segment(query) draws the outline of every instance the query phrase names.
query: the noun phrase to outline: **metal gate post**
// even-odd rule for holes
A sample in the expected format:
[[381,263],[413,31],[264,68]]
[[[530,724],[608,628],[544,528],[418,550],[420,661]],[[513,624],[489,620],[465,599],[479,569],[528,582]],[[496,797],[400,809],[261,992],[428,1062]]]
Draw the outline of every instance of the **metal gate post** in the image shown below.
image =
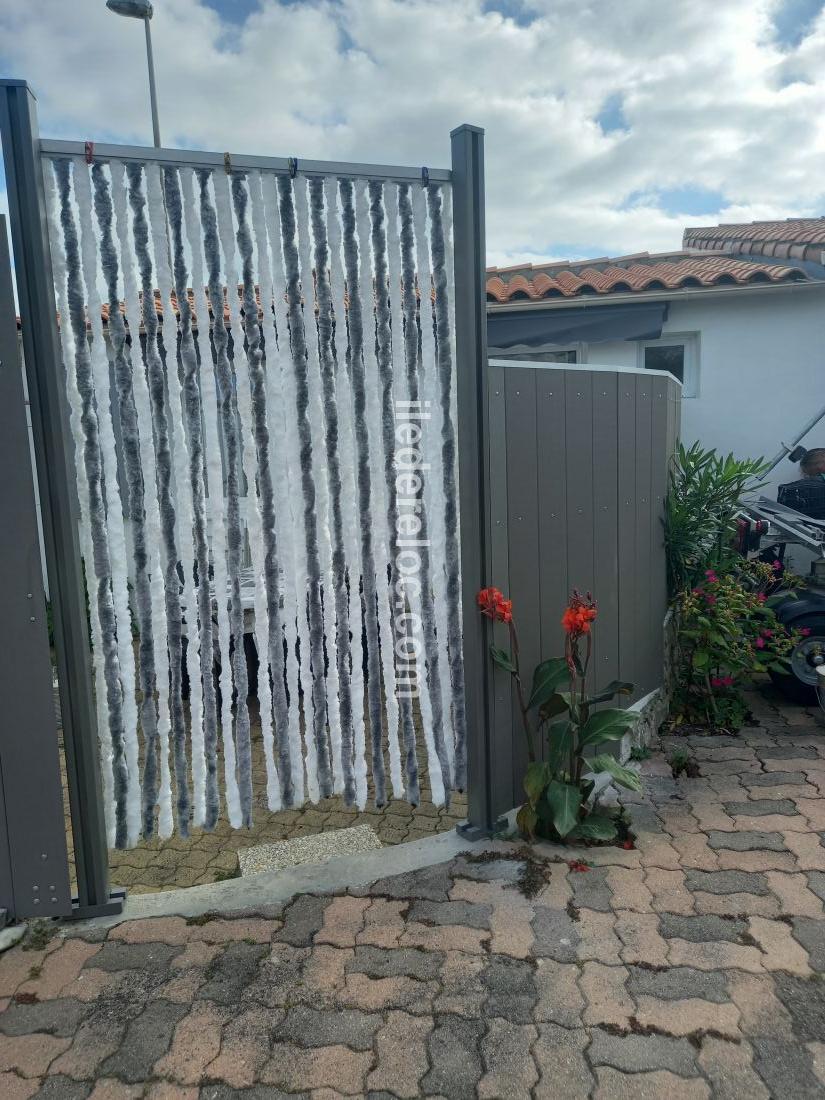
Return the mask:
[[484,130],[466,123],[451,132],[454,235],[456,368],[464,662],[467,724],[468,822],[459,830],[471,840],[491,835],[494,828],[491,787],[493,688],[489,655],[490,621],[479,614],[475,599],[477,591],[488,583],[490,542],[489,519],[489,453],[485,265]]
[[[24,81],[0,80],[0,123],[26,370],[53,620],[78,891],[71,916],[86,917],[119,912],[123,905],[123,892],[110,893],[105,825],[100,778],[85,591],[78,535],[74,459],[57,324],[35,98]],[[52,750],[57,760],[57,737]]]

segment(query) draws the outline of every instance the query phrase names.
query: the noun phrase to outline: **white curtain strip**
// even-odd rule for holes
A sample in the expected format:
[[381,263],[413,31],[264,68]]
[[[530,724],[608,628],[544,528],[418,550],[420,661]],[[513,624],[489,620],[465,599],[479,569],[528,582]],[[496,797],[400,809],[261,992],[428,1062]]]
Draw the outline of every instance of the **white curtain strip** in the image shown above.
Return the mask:
[[[392,797],[443,804],[464,780],[466,757],[461,659],[449,187],[281,174],[259,169],[237,172],[115,160],[93,166],[75,157],[46,163],[47,212],[77,474],[80,538],[90,591],[91,639],[108,842],[126,848],[146,837],[214,828],[223,811],[233,828],[254,826],[261,815],[335,795],[359,810]],[[421,471],[411,500],[398,477],[408,451],[420,451]],[[248,704],[248,632],[258,653],[257,702]],[[418,561],[415,580],[401,578]]]

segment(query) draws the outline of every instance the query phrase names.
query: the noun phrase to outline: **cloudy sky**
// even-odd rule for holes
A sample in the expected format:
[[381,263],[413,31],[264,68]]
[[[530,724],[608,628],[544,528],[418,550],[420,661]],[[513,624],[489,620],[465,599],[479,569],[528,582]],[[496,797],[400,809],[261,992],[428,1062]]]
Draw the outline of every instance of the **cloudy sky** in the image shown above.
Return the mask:
[[[156,0],[153,33],[164,144],[251,153],[447,166],[450,128],[466,120],[486,129],[488,256],[492,264],[676,249],[686,224],[825,214],[825,15],[819,0]],[[0,0],[0,74],[25,78],[36,91],[44,136],[147,144],[151,139],[141,25],[108,13],[103,0]]]

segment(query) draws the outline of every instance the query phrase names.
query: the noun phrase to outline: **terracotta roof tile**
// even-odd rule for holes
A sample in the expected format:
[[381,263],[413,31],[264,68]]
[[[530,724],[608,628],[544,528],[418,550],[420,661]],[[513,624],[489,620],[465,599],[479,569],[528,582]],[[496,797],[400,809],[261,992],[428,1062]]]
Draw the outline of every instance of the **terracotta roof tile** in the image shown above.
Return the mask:
[[805,260],[821,264],[825,247],[825,218],[792,218],[787,220],[729,224],[706,227],[691,227],[684,229],[683,242],[686,247],[704,250],[723,248],[730,254],[765,256],[778,259]]
[[725,250],[703,251],[686,250],[658,255],[642,253],[631,256],[541,265],[489,269],[486,285],[488,301],[502,304],[518,300],[537,301],[556,297],[575,298],[589,295],[606,296],[619,293],[639,293],[692,287],[707,288],[720,285],[745,286],[754,284],[808,281],[808,275],[800,268],[787,264],[760,262],[732,256]]

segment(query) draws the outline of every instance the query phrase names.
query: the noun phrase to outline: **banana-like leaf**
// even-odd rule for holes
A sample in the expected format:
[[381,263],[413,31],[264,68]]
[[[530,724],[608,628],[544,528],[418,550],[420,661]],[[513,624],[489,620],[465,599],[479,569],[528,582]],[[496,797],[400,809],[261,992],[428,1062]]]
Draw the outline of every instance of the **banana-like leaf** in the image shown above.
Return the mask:
[[601,773],[606,772],[610,774],[616,783],[628,789],[635,790],[641,790],[641,778],[637,772],[622,765],[608,754],[601,754],[586,762],[593,773]]
[[518,812],[516,818],[516,824],[521,833],[531,839],[534,837],[539,818],[535,810],[529,803],[525,803]]
[[556,830],[561,837],[565,837],[576,826],[582,798],[581,791],[578,786],[554,780],[548,785],[546,797],[553,814],[553,823]]
[[550,779],[550,770],[547,764],[540,762],[534,762],[529,764],[525,774],[524,783],[524,788],[529,800],[533,805],[537,802]]
[[490,654],[492,659],[497,666],[509,673],[515,673],[516,667],[511,656],[507,651],[490,645]]
[[601,689],[591,698],[586,701],[591,705],[612,699],[616,695],[628,695],[632,693],[634,686],[631,682],[614,680]]
[[534,672],[532,691],[527,705],[529,709],[540,707],[554,695],[560,685],[569,678],[569,672],[564,658],[550,658],[537,666]]
[[596,713],[589,717],[581,731],[579,742],[580,748],[591,744],[596,744],[606,741],[620,740],[626,731],[633,726],[638,719],[638,713],[613,708]]
[[571,697],[570,692],[555,692],[539,709],[539,717],[542,721],[546,721],[570,709],[571,701]]
[[548,735],[548,754],[547,765],[554,774],[565,770],[565,765],[569,766],[570,752],[574,731],[572,723],[568,720],[553,723],[549,728]]
[[602,814],[597,812],[590,815],[579,823],[575,831],[575,835],[584,839],[605,841],[615,839],[618,830],[613,817],[606,814]]

